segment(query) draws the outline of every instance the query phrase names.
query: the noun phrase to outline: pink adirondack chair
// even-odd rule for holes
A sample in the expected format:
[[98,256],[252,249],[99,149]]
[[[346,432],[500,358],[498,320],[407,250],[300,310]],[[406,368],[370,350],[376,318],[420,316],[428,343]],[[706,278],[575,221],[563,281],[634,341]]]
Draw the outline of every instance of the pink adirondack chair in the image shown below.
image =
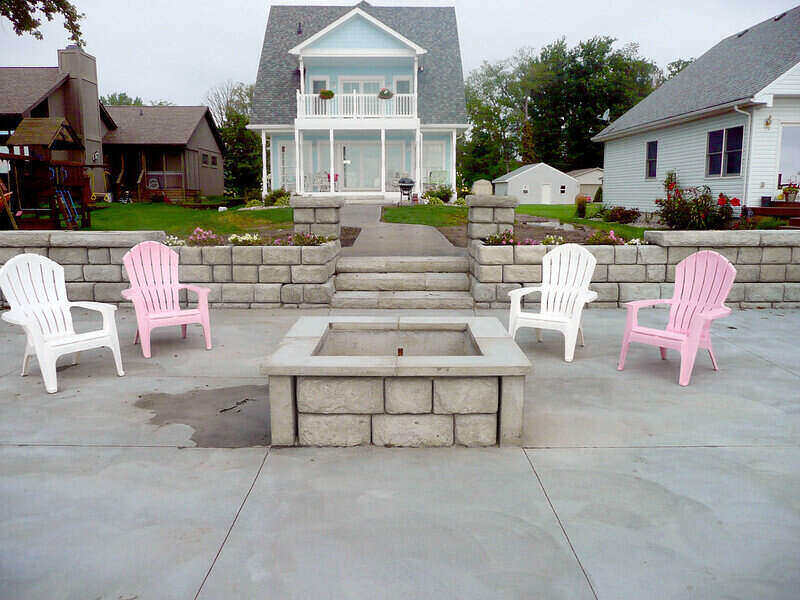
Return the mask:
[[[723,305],[729,293],[736,275],[736,270],[727,259],[714,251],[701,251],[688,256],[676,266],[674,293],[671,299],[640,300],[627,303],[628,316],[617,370],[623,370],[630,342],[637,342],[659,347],[662,359],[666,360],[666,349],[679,350],[681,357],[679,384],[686,387],[689,383],[698,349],[703,348],[708,350],[714,370],[719,370],[710,338],[710,327],[713,320],[729,315],[731,310]],[[669,303],[670,311],[668,324],[665,331],[641,326],[637,322],[639,308]]]
[[[123,262],[132,287],[122,291],[122,296],[133,302],[136,314],[138,328],[134,344],[140,339],[144,357],[151,358],[150,336],[153,329],[161,327],[180,325],[183,338],[186,338],[187,324],[198,323],[202,325],[207,349],[212,349],[208,303],[209,288],[179,283],[178,270],[179,257],[175,251],[164,245],[153,241],[146,241],[136,245],[123,256]],[[180,309],[179,292],[185,288],[198,296],[198,307],[191,309]]]

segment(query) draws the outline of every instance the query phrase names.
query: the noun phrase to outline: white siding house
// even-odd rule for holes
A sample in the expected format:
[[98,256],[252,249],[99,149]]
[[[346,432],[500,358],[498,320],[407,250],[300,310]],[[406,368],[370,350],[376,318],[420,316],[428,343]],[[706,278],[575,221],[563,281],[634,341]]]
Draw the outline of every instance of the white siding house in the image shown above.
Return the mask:
[[594,168],[576,169],[566,173],[578,181],[580,194],[594,199],[596,193],[602,185],[604,172],[602,168],[598,167]]
[[576,179],[544,163],[536,163],[530,165],[526,165],[493,180],[495,194],[501,196],[509,195],[517,197],[521,204],[573,204],[579,191],[579,184]]
[[709,186],[714,194],[722,193],[740,198],[747,206],[760,206],[763,198],[775,199],[784,183],[800,180],[800,6],[725,39],[620,117],[592,139],[604,143],[603,202],[651,211],[655,209],[654,201],[664,196],[663,181],[669,171],[676,171],[680,187]]

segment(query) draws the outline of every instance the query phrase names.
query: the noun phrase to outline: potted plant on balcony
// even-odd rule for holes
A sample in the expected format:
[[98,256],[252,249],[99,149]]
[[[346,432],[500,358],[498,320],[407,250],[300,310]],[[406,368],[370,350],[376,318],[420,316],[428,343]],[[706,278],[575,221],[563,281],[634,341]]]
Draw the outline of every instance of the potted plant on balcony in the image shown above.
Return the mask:
[[319,91],[319,98],[322,100],[329,100],[333,98],[335,93],[331,90],[325,89],[323,89]]
[[387,100],[391,99],[394,95],[392,91],[387,88],[381,88],[379,92],[378,93],[378,98],[382,100]]
[[798,191],[800,188],[797,183],[789,183],[784,185],[782,189],[784,198],[786,202],[796,202],[798,193]]

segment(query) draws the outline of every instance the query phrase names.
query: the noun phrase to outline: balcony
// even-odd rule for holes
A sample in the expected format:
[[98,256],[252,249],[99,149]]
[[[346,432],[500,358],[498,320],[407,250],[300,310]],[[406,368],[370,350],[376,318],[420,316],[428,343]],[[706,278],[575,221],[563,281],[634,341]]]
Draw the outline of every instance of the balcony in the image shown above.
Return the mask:
[[379,99],[376,94],[336,94],[333,99],[325,100],[321,99],[318,94],[301,94],[298,90],[297,97],[298,119],[305,119],[412,119],[417,117],[417,103],[416,94],[395,94],[391,99],[385,100]]

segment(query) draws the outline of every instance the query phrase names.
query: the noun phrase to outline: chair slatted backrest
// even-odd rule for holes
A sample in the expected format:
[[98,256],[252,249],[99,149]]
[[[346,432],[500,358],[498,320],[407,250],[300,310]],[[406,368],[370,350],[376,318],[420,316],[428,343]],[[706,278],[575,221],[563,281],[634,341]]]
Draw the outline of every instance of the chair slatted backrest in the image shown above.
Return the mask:
[[667,330],[683,333],[688,332],[693,318],[697,313],[722,306],[730,291],[736,275],[736,270],[726,258],[716,252],[707,250],[695,253],[682,260],[676,267],[674,291]]
[[583,306],[582,296],[588,289],[595,269],[596,259],[592,253],[577,244],[565,244],[556,247],[543,257],[542,289],[541,296],[541,312],[568,315],[572,315]]
[[45,337],[73,334],[74,330],[66,291],[64,271],[62,266],[46,257],[35,254],[21,254],[10,259],[0,270],[0,288],[10,304],[12,311],[24,314],[32,325]]
[[161,313],[179,310],[178,277],[179,256],[175,251],[164,245],[154,241],[146,241],[136,245],[123,256],[123,261],[132,289],[141,291],[148,313]]

